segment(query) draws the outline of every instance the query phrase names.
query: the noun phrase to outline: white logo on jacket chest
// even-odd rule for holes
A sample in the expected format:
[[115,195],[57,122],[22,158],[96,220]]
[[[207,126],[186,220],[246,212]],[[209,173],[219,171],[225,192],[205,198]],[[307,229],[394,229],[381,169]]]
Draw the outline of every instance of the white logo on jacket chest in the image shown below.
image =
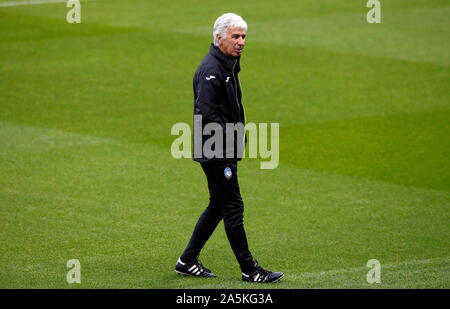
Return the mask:
[[227,77],[226,79],[226,83],[228,83],[230,78],[231,77]]
[[212,75],[208,76],[210,77],[206,77],[206,80],[210,80],[216,77]]

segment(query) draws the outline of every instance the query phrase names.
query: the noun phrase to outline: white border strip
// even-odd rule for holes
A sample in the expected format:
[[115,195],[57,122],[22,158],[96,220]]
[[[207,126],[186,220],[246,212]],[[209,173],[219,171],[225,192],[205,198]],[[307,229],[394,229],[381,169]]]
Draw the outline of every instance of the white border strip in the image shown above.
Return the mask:
[[0,7],[7,7],[24,6],[31,5],[46,4],[61,3],[65,3],[68,1],[66,0],[24,0],[20,1],[16,1],[0,2]]

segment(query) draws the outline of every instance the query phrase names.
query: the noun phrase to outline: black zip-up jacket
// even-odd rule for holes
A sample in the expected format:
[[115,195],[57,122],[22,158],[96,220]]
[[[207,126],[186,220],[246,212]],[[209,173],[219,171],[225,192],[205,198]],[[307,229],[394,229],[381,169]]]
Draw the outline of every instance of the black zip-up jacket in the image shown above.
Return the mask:
[[[245,141],[240,138],[236,131],[233,131],[234,143],[232,152],[230,145],[226,144],[227,135],[226,124],[236,124],[240,123],[245,126],[245,114],[241,99],[242,95],[238,75],[240,71],[240,57],[235,57],[224,55],[219,48],[211,44],[209,53],[203,58],[196,71],[193,79],[194,97],[194,138],[193,156],[194,160],[202,163],[210,160],[225,161],[237,161],[241,160],[242,154],[237,152],[239,147],[242,150],[242,144],[238,147],[238,143],[243,143],[244,147],[246,142],[245,131],[243,132]],[[212,130],[210,134],[199,135],[204,132],[205,125],[206,125],[213,122],[221,126],[216,128],[222,131],[223,141],[223,150],[220,155],[210,157],[203,152],[199,155],[200,144],[202,149],[208,139],[218,133]],[[199,121],[199,115],[201,115],[201,126],[202,132],[197,132],[200,127]],[[230,153],[233,153],[232,158],[230,158]],[[215,150],[215,143],[212,149]]]

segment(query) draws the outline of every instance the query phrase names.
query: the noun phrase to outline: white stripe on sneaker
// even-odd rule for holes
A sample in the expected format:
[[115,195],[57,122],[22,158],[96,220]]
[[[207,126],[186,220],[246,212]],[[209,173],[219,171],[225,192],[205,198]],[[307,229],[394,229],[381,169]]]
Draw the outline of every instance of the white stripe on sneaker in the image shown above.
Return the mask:
[[180,258],[178,259],[178,263],[182,264],[180,265],[184,265],[186,264],[182,262]]

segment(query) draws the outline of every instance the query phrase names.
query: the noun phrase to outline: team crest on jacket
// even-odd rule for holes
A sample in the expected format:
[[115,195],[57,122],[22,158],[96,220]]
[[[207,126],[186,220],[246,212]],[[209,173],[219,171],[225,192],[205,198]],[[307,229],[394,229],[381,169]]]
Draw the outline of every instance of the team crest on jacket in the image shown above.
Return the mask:
[[232,176],[232,172],[230,168],[228,167],[226,167],[224,171],[224,174],[227,179],[230,179]]

